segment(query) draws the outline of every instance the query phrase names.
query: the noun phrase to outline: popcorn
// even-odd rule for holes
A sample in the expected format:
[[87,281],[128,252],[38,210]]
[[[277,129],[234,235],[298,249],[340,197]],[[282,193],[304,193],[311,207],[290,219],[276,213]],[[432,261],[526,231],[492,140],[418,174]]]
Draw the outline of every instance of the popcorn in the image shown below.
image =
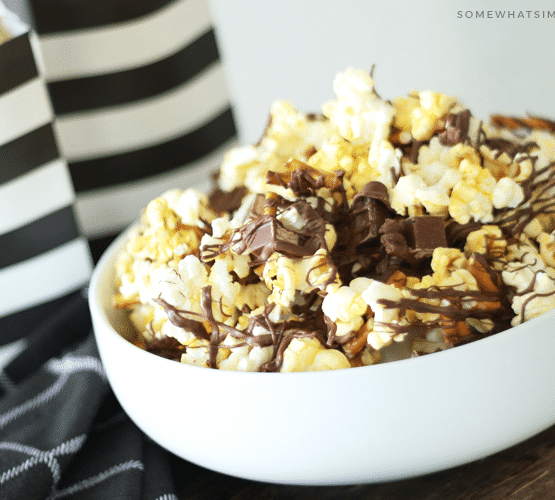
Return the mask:
[[330,267],[326,250],[320,249],[309,259],[291,259],[277,253],[272,254],[264,267],[263,274],[263,279],[269,289],[273,292],[269,298],[271,302],[288,307],[294,303],[299,292],[303,294],[309,293],[315,290],[325,290],[338,281],[328,282],[333,278],[334,270]]
[[521,241],[509,247],[507,261],[501,274],[504,283],[514,289],[514,296],[512,300],[512,307],[516,315],[510,323],[514,326],[526,320],[537,316],[553,308],[553,296],[555,292],[555,274],[533,245],[522,244],[527,242],[527,238],[522,236]]
[[408,212],[410,216],[418,212],[415,207],[421,207],[420,199],[421,193],[425,192],[427,188],[426,184],[420,176],[416,174],[409,174],[400,178],[396,185],[391,191],[391,197],[390,202],[392,207],[401,215],[404,215]]
[[[235,371],[245,371],[252,372],[259,371],[260,367],[271,360],[273,347],[252,347],[242,344],[239,340],[231,339],[227,339],[225,343],[239,345],[239,347],[230,347],[230,356],[218,362],[218,368],[222,370]],[[253,335],[269,334],[270,332],[260,327],[253,329]]]
[[543,232],[539,235],[537,239],[540,245],[540,253],[545,263],[551,267],[555,268],[555,231],[549,234]]
[[408,98],[398,98],[393,102],[396,109],[396,118],[395,125],[402,130],[409,131],[414,139],[423,141],[431,138],[434,132],[441,129],[440,124],[440,119],[446,115],[457,102],[455,98],[437,92],[427,91],[420,92],[412,91]]
[[507,247],[507,243],[503,236],[502,230],[498,226],[492,225],[484,225],[478,230],[470,232],[466,239],[466,243],[464,249],[466,253],[479,253],[487,256],[491,258],[498,258],[503,256]]
[[492,201],[493,205],[496,209],[507,208],[505,207],[516,208],[524,199],[524,193],[520,185],[518,185],[516,181],[507,177],[502,177],[496,184],[492,194]]
[[427,92],[419,92],[419,97],[420,101],[419,106],[414,108],[411,113],[412,123],[411,133],[416,140],[425,140],[430,138],[436,129],[439,119],[446,115],[456,102],[455,98],[451,97],[435,92],[425,91]]
[[338,130],[342,137],[356,145],[369,144],[372,157],[382,141],[386,140],[389,134],[395,111],[393,106],[379,98],[374,89],[374,82],[371,76],[359,69],[349,68],[344,72],[338,74],[334,81],[334,90],[338,100],[328,102],[323,105],[324,114]]
[[226,153],[224,160],[220,168],[220,185],[223,190],[228,192],[240,186],[247,186],[251,192],[265,192],[265,175],[270,170],[279,170],[291,157],[302,154],[311,147],[320,148],[324,140],[329,134],[330,124],[325,120],[299,112],[293,105],[284,101],[277,101],[271,106],[269,124],[264,136],[258,144],[251,146],[245,146],[233,149]]
[[555,280],[545,272],[539,272],[535,277],[534,287],[532,291],[515,296],[512,302],[512,307],[516,314],[511,323],[514,326],[532,318],[536,317],[552,309],[553,305],[553,294],[555,294]]
[[368,336],[368,342],[374,349],[378,350],[391,343],[395,333],[394,325],[399,323],[401,312],[399,308],[387,307],[383,304],[382,300],[388,300],[394,302],[399,301],[402,297],[402,292],[393,285],[389,285],[373,280],[366,289],[362,292],[361,297],[371,309],[374,314],[374,324],[372,332]]
[[343,286],[327,294],[322,303],[322,311],[327,317],[337,325],[336,336],[342,337],[354,331],[358,331],[364,323],[363,316],[367,309],[367,305],[360,295],[354,290],[347,286]]
[[344,354],[339,351],[332,349],[327,349],[321,345],[319,341],[313,338],[294,338],[284,352],[283,361],[282,372],[316,371],[337,369],[350,368],[350,363]]
[[[137,333],[135,343],[150,352],[199,367],[238,371],[313,371],[366,366],[444,350],[496,334],[555,308],[555,124],[544,119],[493,117],[491,125],[478,120],[454,98],[435,91],[418,91],[386,101],[376,94],[372,75],[350,67],[334,80],[335,99],[323,104],[321,115],[303,113],[284,100],[273,103],[265,132],[257,144],[231,149],[222,161],[215,191],[208,196],[193,189],[167,191],[148,204],[116,262],[115,307],[126,309]],[[237,197],[228,207],[215,206],[215,195],[220,202]]]

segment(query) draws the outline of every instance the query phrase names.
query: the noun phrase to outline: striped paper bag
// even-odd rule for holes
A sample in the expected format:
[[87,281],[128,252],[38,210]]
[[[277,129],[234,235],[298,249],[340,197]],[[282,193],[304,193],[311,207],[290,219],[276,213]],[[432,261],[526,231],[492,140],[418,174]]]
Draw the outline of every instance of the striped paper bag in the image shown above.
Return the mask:
[[138,218],[141,209],[153,198],[170,188],[209,187],[209,176],[219,165],[224,153],[236,139],[236,129],[207,0],[101,0],[78,2],[63,0],[29,0],[45,63],[47,84],[56,116],[56,125],[62,153],[67,159],[76,197],[76,214],[80,232],[91,240],[94,257],[122,229]]
[[0,3],[0,346],[27,336],[38,323],[88,281],[92,268],[92,259],[86,239],[81,236],[74,216],[75,194],[67,163],[60,154],[53,122],[54,118],[38,53],[36,36]]

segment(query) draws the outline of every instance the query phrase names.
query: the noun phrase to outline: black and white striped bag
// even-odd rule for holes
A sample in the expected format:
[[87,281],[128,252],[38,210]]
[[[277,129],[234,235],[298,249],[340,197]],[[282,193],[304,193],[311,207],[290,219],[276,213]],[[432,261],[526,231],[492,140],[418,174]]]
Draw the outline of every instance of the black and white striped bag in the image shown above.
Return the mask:
[[[24,32],[0,46],[0,346],[23,335],[64,296],[83,286],[90,275],[92,264],[112,238],[135,219],[147,202],[169,188],[197,186],[207,190],[209,174],[217,168],[225,152],[236,140],[236,129],[207,0],[153,0],[146,2],[122,0],[102,0],[91,2],[28,0],[36,32]],[[32,40],[38,41],[42,58],[32,48]]]
[[67,160],[76,194],[76,213],[80,232],[91,239],[113,234],[129,224],[148,201],[171,187],[207,184],[207,172],[218,167],[223,152],[236,135],[234,121],[207,0],[154,0],[148,1],[108,0],[81,2],[30,0],[45,64],[48,88],[56,115],[56,124],[61,150]]
[[61,298],[80,288],[88,281],[93,266],[87,241],[79,233],[74,214],[75,195],[66,161],[59,153],[54,130],[54,118],[37,50],[35,35],[13,19],[3,15],[3,25],[10,38],[0,45],[0,346],[27,335],[33,326],[60,302]]

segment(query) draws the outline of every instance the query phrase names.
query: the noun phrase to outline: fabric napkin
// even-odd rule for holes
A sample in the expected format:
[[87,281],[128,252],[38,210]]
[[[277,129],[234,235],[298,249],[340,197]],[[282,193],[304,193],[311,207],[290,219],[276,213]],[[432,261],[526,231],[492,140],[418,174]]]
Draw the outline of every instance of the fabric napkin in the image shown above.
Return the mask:
[[34,340],[0,372],[0,386],[3,394],[0,398],[0,499],[123,499],[146,499],[173,500],[178,498],[176,493],[186,476],[195,471],[196,467],[178,459],[155,444],[138,429],[122,410],[109,387],[90,328],[90,318],[84,294],[76,294],[65,307],[53,313],[29,338]]

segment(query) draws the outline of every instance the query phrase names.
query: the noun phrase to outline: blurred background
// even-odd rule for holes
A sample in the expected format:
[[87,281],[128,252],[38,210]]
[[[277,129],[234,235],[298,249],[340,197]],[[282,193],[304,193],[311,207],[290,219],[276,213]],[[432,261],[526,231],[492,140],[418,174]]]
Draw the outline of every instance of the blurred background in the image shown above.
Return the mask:
[[[555,77],[555,67],[550,54],[555,44],[555,3],[538,0],[496,0],[447,2],[439,0],[391,0],[387,2],[376,0],[281,0],[277,2],[250,0],[208,0],[235,114],[240,140],[247,143],[257,141],[264,127],[270,104],[276,99],[289,99],[301,110],[318,112],[323,101],[333,98],[332,83],[334,75],[348,66],[368,68],[375,64],[375,78],[378,92],[385,98],[403,95],[413,89],[438,91],[459,96],[478,117],[485,118],[492,113],[535,114],[548,117],[555,117],[555,97],[551,87]],[[29,19],[29,9],[23,0],[5,0],[7,6]]]
[[[393,98],[413,90],[435,90],[460,97],[477,117],[486,118],[490,113],[521,114],[527,113],[555,117],[555,95],[551,87],[555,78],[555,66],[549,53],[555,45],[555,3],[538,0],[526,1],[459,0],[455,2],[436,0],[392,0],[385,2],[374,0],[281,0],[277,2],[262,2],[254,0],[209,0],[242,140],[251,142],[259,138],[270,103],[276,98],[289,100],[305,111],[319,111],[321,103],[333,97],[332,84],[334,75],[348,66],[370,69],[373,64],[377,91],[383,98]],[[496,19],[496,12],[505,17]]]

